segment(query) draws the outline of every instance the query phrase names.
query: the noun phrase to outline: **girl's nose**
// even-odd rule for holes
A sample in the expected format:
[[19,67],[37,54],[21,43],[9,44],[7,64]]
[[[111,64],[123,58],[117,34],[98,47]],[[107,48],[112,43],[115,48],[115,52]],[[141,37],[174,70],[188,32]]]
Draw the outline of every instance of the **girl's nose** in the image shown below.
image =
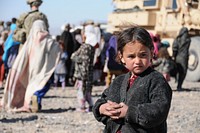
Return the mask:
[[137,64],[140,63],[140,58],[137,56],[135,59],[135,63]]

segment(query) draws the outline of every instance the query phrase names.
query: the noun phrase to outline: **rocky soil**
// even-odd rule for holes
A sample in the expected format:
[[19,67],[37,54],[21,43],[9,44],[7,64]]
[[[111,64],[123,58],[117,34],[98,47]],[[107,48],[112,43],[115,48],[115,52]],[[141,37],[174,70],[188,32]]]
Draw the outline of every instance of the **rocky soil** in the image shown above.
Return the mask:
[[[78,112],[74,110],[77,106],[76,95],[76,90],[71,87],[67,87],[64,91],[61,89],[56,90],[52,88],[43,99],[43,107],[41,112],[37,113],[7,113],[1,110],[0,117],[0,133],[102,133],[102,129],[104,128],[104,125],[96,121],[91,112],[89,113]],[[168,122],[168,133],[200,133],[200,82],[196,83],[190,82],[184,82],[184,91],[176,91],[176,84],[173,79],[169,83],[173,90],[173,96],[171,108],[167,122]],[[94,88],[93,95],[94,101],[99,97],[103,89],[103,86],[95,86]],[[2,96],[4,90],[0,90],[0,99]]]

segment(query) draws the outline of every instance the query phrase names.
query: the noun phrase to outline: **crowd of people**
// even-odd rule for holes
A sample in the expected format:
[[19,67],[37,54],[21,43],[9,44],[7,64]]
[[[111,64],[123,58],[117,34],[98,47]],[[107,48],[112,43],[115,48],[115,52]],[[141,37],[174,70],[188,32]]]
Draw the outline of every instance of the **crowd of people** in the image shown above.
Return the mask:
[[[3,23],[1,29],[1,46],[4,51],[1,59],[1,78],[2,87],[4,87],[4,93],[0,106],[6,110],[10,111],[21,112],[23,111],[28,112],[38,112],[42,107],[42,99],[47,92],[51,88],[53,74],[60,58],[61,50],[60,46],[58,44],[49,33],[49,27],[48,20],[45,14],[39,11],[39,8],[42,3],[42,0],[28,0],[27,3],[30,7],[31,11],[27,13],[24,13],[17,19],[14,18],[11,20],[16,20],[16,25],[14,21],[13,21],[13,25],[11,24],[10,28],[4,28]],[[3,84],[4,80],[6,82]]]
[[[188,50],[190,44],[190,40],[187,27],[182,28],[178,36],[173,43],[173,56],[168,53],[169,42],[162,41],[158,34],[154,35],[142,28],[137,26],[129,28],[120,32],[108,33],[101,30],[100,25],[91,20],[87,21],[83,24],[83,28],[77,28],[72,33],[70,24],[66,24],[63,32],[55,37],[50,34],[48,29],[49,27],[48,20],[45,14],[42,13],[38,10],[43,0],[28,0],[27,4],[30,5],[31,11],[23,14],[17,19],[13,17],[11,22],[6,23],[6,27],[4,27],[4,22],[0,21],[0,87],[4,89],[4,94],[0,104],[0,108],[10,111],[19,112],[39,112],[42,108],[42,99],[52,86],[57,90],[59,85],[64,89],[68,86],[73,86],[77,91],[78,111],[87,112],[93,111],[95,118],[107,125],[104,131],[109,132],[114,131],[118,133],[123,132],[139,131],[166,132],[166,120],[170,106],[172,95],[172,91],[168,83],[171,76],[175,77],[178,83],[177,88],[178,91],[182,90],[182,85],[187,72]],[[94,85],[104,85],[101,98],[94,103],[92,97],[92,89]]]
[[[30,7],[30,12],[24,13],[17,18],[12,18],[12,22],[7,22],[5,28],[3,20],[1,23],[1,74],[0,88],[4,88],[4,95],[1,101],[1,106],[9,110],[15,109],[15,111],[38,112],[42,107],[42,99],[52,85],[56,89],[60,84],[64,90],[68,86],[73,86],[79,90],[77,97],[80,104],[80,110],[82,111],[86,110],[85,102],[89,102],[89,107],[87,110],[92,111],[93,103],[91,96],[92,88],[93,85],[106,85],[107,88],[114,77],[126,72],[128,71],[122,64],[118,64],[115,60],[115,56],[117,52],[116,38],[114,34],[102,32],[99,24],[91,20],[89,20],[83,24],[83,28],[75,29],[72,33],[70,24],[66,24],[63,32],[55,38],[50,34],[48,29],[49,27],[47,16],[43,13],[39,11],[39,8],[42,3],[42,0],[28,0],[27,3]],[[38,67],[31,66],[35,50],[35,46],[31,45],[34,43],[44,45],[44,47],[38,47],[37,51],[41,51],[38,64]],[[52,48],[46,49],[45,46],[52,44],[56,45],[58,52],[53,55]],[[40,75],[42,79],[41,73],[44,75],[43,80],[39,80],[36,77]],[[48,57],[56,59],[49,62]],[[45,65],[52,63],[49,68]],[[49,53],[47,58],[44,53]],[[48,41],[44,43],[43,40],[50,40]],[[59,61],[57,61],[57,56],[59,56]],[[108,69],[105,71],[105,66]],[[28,78],[25,81],[24,78]],[[35,89],[29,89],[30,87]]]

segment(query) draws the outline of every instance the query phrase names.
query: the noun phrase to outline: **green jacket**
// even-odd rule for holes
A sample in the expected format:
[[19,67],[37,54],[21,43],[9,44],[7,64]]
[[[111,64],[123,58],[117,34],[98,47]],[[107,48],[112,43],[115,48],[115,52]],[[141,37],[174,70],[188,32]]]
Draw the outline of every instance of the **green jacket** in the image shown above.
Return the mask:
[[16,23],[17,27],[17,28],[14,33],[13,38],[14,40],[23,44],[26,40],[27,37],[29,33],[31,28],[34,21],[40,19],[44,21],[47,27],[48,30],[49,26],[48,21],[46,15],[40,12],[38,11],[40,10],[34,10],[36,11],[31,11],[27,13],[24,13],[18,18]]

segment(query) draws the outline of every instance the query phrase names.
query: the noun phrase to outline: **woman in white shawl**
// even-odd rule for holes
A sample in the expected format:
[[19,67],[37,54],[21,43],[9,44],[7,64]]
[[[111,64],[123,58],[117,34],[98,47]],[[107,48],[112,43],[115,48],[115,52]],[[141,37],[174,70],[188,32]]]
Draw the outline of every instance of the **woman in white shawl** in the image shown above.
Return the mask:
[[[19,112],[23,111],[30,112],[32,111],[31,100],[35,92],[41,90],[47,83],[54,71],[57,64],[59,60],[60,54],[60,48],[56,41],[52,39],[48,32],[44,21],[40,20],[36,20],[33,24],[29,35],[27,40],[18,55],[9,73],[7,78],[3,97],[1,102],[1,106],[8,111],[15,111]],[[35,112],[39,110],[36,109]]]

